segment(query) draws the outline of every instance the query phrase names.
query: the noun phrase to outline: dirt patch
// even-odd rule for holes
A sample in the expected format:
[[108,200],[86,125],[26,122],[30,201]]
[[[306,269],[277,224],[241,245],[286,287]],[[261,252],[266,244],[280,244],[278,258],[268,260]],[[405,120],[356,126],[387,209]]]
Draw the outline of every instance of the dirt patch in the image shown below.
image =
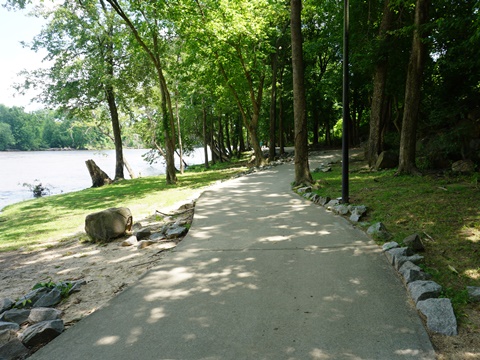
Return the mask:
[[480,359],[480,304],[471,304],[465,309],[465,313],[461,320],[458,328],[459,334],[458,336],[444,336],[436,334],[430,334],[430,337],[436,349],[438,360],[476,360]]
[[[67,328],[104,305],[111,299],[127,287],[136,283],[139,278],[148,270],[158,264],[165,254],[176,246],[183,238],[163,240],[142,249],[138,249],[134,246],[122,246],[122,242],[126,238],[121,238],[107,244],[101,245],[84,242],[74,239],[53,245],[47,249],[28,252],[17,251],[0,254],[0,298],[9,298],[14,300],[29,292],[36,283],[51,281],[56,282],[77,280],[84,279],[87,283],[81,287],[81,291],[73,294],[57,306],[63,313],[62,318]],[[188,228],[193,220],[193,209],[174,212],[169,216],[158,214],[139,221],[143,227],[150,227],[153,233],[158,232],[164,226],[173,222],[179,222]]]

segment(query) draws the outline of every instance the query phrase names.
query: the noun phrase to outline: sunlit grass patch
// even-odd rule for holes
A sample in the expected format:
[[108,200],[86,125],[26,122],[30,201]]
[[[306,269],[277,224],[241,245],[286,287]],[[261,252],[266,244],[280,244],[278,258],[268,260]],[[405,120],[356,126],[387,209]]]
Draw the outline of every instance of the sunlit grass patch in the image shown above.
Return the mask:
[[[445,295],[451,298],[456,311],[460,314],[466,305],[465,286],[480,286],[480,190],[470,176],[458,176],[450,173],[421,176],[395,176],[395,170],[375,171],[365,171],[365,165],[360,162],[354,162],[351,169],[349,185],[350,189],[350,202],[356,205],[365,205],[368,209],[367,216],[362,219],[366,225],[381,221],[394,236],[393,240],[401,243],[406,236],[416,233],[420,235],[426,248],[423,267],[433,276],[433,280],[443,286]],[[321,181],[321,189],[316,192],[320,195],[336,198],[341,196],[341,164],[334,164],[330,173],[313,173],[314,179]]]
[[74,238],[83,238],[85,217],[90,213],[113,207],[128,207],[132,212],[135,221],[155,213],[157,209],[167,208],[182,201],[186,201],[196,195],[200,189],[218,181],[227,179],[246,169],[240,166],[229,166],[225,164],[223,169],[214,171],[210,170],[199,172],[188,172],[178,175],[178,185],[166,185],[165,176],[148,177],[122,181],[99,188],[91,188],[75,192],[38,198],[11,205],[4,208],[1,215],[0,230],[0,251],[5,251],[42,246],[49,246],[53,243]]

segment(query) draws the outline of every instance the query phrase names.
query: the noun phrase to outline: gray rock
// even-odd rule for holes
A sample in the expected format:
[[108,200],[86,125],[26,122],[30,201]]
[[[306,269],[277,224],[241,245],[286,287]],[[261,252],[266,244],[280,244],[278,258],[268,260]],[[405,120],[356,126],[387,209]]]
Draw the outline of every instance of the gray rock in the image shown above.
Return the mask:
[[401,267],[399,270],[399,272],[402,276],[406,284],[407,283],[408,284],[415,281],[420,280],[429,280],[430,276],[424,272],[423,271],[422,269],[410,261],[406,261]]
[[348,209],[351,214],[357,214],[362,215],[366,213],[367,209],[367,207],[363,205],[350,205],[349,204]]
[[85,230],[88,235],[93,241],[102,242],[108,242],[121,236],[125,235],[127,231],[131,231],[133,220],[131,212],[128,208],[111,208],[109,209],[87,215],[85,222]]
[[449,336],[458,335],[457,324],[452,305],[450,299],[443,298],[441,299],[426,299],[417,303],[417,309],[426,317],[427,321],[426,321],[428,329],[436,333]]
[[7,310],[11,309],[15,303],[13,300],[6,298],[2,298],[4,299],[0,299],[0,314]]
[[157,233],[155,233],[150,236],[150,240],[157,241],[161,240],[166,238],[166,236],[164,232],[167,229],[162,229],[162,231]]
[[380,240],[387,241],[392,238],[392,236],[388,231],[384,224],[380,222],[379,222],[370,226],[367,230],[367,234],[368,234]]
[[0,321],[0,331],[7,330],[9,330],[18,331],[20,327],[18,323],[12,322]]
[[154,240],[140,240],[137,245],[137,249],[143,249],[156,243],[158,242]]
[[392,249],[400,247],[398,246],[400,245],[396,242],[392,241],[393,242],[388,242],[382,245],[382,249],[384,252],[389,250]]
[[349,218],[350,221],[356,223],[360,221],[361,215],[357,214],[352,214]]
[[130,237],[123,241],[122,240],[121,246],[126,247],[131,246],[135,246],[139,243],[138,242],[137,236],[130,236]]
[[5,330],[0,330],[0,346],[4,345],[13,339],[16,339],[17,337],[17,333],[15,330],[11,329],[3,329]]
[[83,279],[82,279],[80,280],[79,280],[71,282],[72,284],[72,286],[68,293],[68,295],[70,295],[81,290],[81,287],[87,284],[87,281]]
[[329,202],[331,201],[331,198],[329,197],[323,197],[319,196],[317,200],[315,200],[315,203],[319,205],[324,206]]
[[23,359],[28,355],[29,351],[22,343],[19,339],[15,338],[10,341],[4,345],[0,346],[0,359],[10,360],[13,359]]
[[13,322],[19,325],[25,323],[28,319],[30,312],[30,310],[26,309],[10,309],[12,310],[8,310],[2,314],[1,318],[0,318],[2,321]]
[[306,186],[308,187],[301,187],[296,190],[297,192],[297,193],[301,194],[306,193],[311,193],[312,191],[312,187],[310,186]]
[[188,231],[188,229],[187,228],[182,226],[177,226],[175,225],[167,229],[166,234],[166,238],[169,239],[177,238],[185,235]]
[[440,294],[443,288],[438,284],[432,281],[428,281],[418,280],[408,284],[408,290],[411,296],[415,303],[424,300],[431,298],[437,298]]
[[60,310],[53,308],[35,308],[33,309],[32,309],[28,318],[28,320],[31,324],[38,323],[43,321],[54,320],[60,319],[60,317],[62,313]]
[[149,238],[152,233],[151,229],[147,227],[146,228],[142,228],[136,231],[134,231],[133,235],[135,235],[138,241],[139,240],[143,240]]
[[424,251],[425,249],[420,237],[418,234],[412,234],[404,239],[403,242],[407,247],[414,251]]
[[403,247],[401,248],[392,248],[386,251],[385,250],[385,255],[392,266],[393,265],[395,264],[395,258],[398,257],[406,257],[408,254],[408,248]]
[[307,192],[302,195],[305,199],[311,199],[314,195],[315,194],[311,192]]
[[452,171],[455,172],[465,173],[465,174],[469,173],[473,173],[475,170],[475,165],[473,161],[469,159],[467,160],[460,160],[452,164]]
[[340,201],[337,199],[332,199],[327,203],[326,202],[325,207],[330,210],[331,210],[336,206],[340,204]]
[[341,204],[334,206],[332,209],[335,213],[340,215],[344,215],[348,214],[349,210],[348,211],[348,206],[343,204]]
[[56,305],[61,302],[62,298],[62,295],[60,290],[56,288],[54,288],[37,300],[33,305],[34,308],[43,307],[52,307]]
[[28,347],[32,347],[41,344],[49,342],[62,333],[64,329],[64,325],[62,320],[54,320],[50,321],[44,321],[33,325],[27,328],[19,337],[23,344]]
[[476,302],[480,302],[480,287],[468,286],[467,285],[467,289],[468,295],[470,300]]
[[144,227],[142,223],[141,222],[137,222],[132,225],[132,229],[133,231],[137,231],[143,228]]
[[412,256],[397,256],[394,258],[394,262],[393,265],[397,271],[398,270],[399,270],[405,262],[409,261],[415,264],[416,264],[420,263],[423,259],[423,256],[421,256],[417,254],[416,254]]
[[397,167],[399,162],[399,158],[398,155],[392,152],[388,151],[383,151],[378,157],[375,167],[377,169],[391,169]]
[[30,292],[24,296],[18,299],[16,303],[15,304],[15,308],[31,308],[34,303],[39,300],[42,296],[46,294],[50,291],[48,288],[43,287],[34,290]]

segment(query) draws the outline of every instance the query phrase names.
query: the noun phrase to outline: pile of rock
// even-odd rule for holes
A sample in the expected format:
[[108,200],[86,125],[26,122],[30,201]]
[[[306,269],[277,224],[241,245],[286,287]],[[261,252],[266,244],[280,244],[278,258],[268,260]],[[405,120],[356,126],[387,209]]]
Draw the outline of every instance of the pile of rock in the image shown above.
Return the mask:
[[431,331],[437,333],[450,336],[458,334],[457,327],[457,323],[450,298],[439,298],[442,292],[442,287],[435,282],[430,280],[431,277],[420,268],[417,264],[423,260],[423,256],[416,254],[415,251],[423,251],[424,247],[418,234],[413,234],[403,240],[406,247],[401,247],[395,242],[390,242],[383,245],[383,249],[387,258],[391,264],[399,273],[402,277],[410,295],[418,310],[426,319],[427,328]]
[[130,209],[126,208],[112,208],[90,214],[85,218],[85,231],[94,242],[110,242],[116,239],[127,236],[127,238],[121,242],[121,246],[136,246],[139,250],[154,244],[165,243],[166,248],[174,247],[178,243],[177,239],[184,237],[188,231],[188,225],[191,221],[191,217],[193,216],[194,202],[183,205],[175,212],[171,214],[164,214],[156,212],[161,215],[162,220],[158,221],[147,219],[148,225],[143,225],[141,222],[133,223],[133,219]]
[[28,355],[31,351],[52,340],[64,331],[64,324],[60,317],[62,314],[60,310],[54,308],[65,297],[74,292],[80,291],[80,287],[86,283],[82,280],[70,282],[64,282],[51,286],[47,285],[43,286],[39,286],[25,295],[15,301],[8,299],[0,299],[0,359],[6,359],[10,360],[22,358]]
[[327,209],[339,215],[348,216],[349,220],[355,223],[359,222],[361,217],[367,212],[367,207],[363,205],[341,204],[340,199],[332,199],[328,196],[324,197],[317,194],[312,191],[317,190],[321,187],[321,184],[317,182],[317,183],[311,186],[299,186],[294,188],[293,190],[303,197],[321,206],[323,206]]

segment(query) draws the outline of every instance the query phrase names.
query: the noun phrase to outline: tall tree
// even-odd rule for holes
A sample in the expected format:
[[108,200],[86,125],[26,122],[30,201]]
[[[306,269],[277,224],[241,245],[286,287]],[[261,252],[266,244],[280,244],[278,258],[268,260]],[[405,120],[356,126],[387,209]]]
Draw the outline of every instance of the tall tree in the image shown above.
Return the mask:
[[302,27],[301,20],[302,0],[291,0],[291,31],[292,53],[293,82],[294,104],[295,130],[295,178],[294,182],[298,185],[313,182],[309,167],[308,158],[308,146],[305,91],[304,80],[304,71],[302,41],[302,35],[301,31]]
[[182,35],[189,40],[191,49],[196,49],[195,53],[190,54],[198,59],[205,59],[208,67],[213,63],[222,77],[225,85],[233,98],[240,113],[254,151],[256,165],[262,165],[264,161],[259,139],[259,125],[261,121],[262,104],[266,77],[270,69],[269,62],[270,56],[274,51],[272,44],[272,39],[276,39],[277,25],[284,22],[286,18],[286,9],[282,1],[268,1],[264,0],[250,1],[237,0],[229,1],[210,1],[195,1],[195,8],[190,7],[192,2],[186,2],[184,7],[189,10],[182,10],[182,17],[178,17],[178,22]]
[[373,81],[373,90],[370,117],[370,131],[368,143],[367,154],[368,162],[370,167],[375,166],[378,156],[383,149],[383,139],[382,135],[384,128],[384,121],[383,116],[386,98],[386,90],[388,67],[388,53],[389,45],[388,41],[389,37],[388,32],[391,30],[393,22],[393,12],[390,7],[390,0],[385,0],[384,5],[383,14],[380,26],[377,44],[378,54]]
[[120,57],[124,51],[123,43],[120,39],[124,34],[121,27],[113,22],[112,11],[102,0],[98,3],[94,0],[67,1],[52,8],[47,7],[40,13],[49,20],[47,24],[35,38],[31,46],[34,51],[42,48],[47,51],[46,59],[52,62],[52,67],[34,71],[28,74],[24,87],[41,87],[42,91],[39,98],[50,106],[58,108],[76,118],[90,118],[92,111],[107,107],[109,115],[116,153],[115,179],[124,179],[124,164],[122,139],[115,87],[119,84],[120,70]]
[[169,90],[164,72],[164,67],[163,63],[166,55],[162,50],[163,41],[162,34],[168,32],[167,24],[162,17],[164,13],[164,3],[155,1],[146,1],[135,3],[131,3],[128,10],[118,0],[106,0],[122,19],[131,31],[135,39],[146,54],[150,60],[155,69],[161,96],[161,112],[165,143],[166,179],[167,184],[175,184],[177,180],[174,156],[176,146],[175,129],[175,121],[173,108]]
[[426,36],[425,25],[428,19],[428,9],[430,4],[430,0],[416,0],[412,46],[408,68],[405,92],[405,102],[400,143],[400,152],[398,174],[418,174],[415,157],[416,151],[416,135],[417,125],[420,109],[422,80],[427,53],[427,46],[425,42]]

